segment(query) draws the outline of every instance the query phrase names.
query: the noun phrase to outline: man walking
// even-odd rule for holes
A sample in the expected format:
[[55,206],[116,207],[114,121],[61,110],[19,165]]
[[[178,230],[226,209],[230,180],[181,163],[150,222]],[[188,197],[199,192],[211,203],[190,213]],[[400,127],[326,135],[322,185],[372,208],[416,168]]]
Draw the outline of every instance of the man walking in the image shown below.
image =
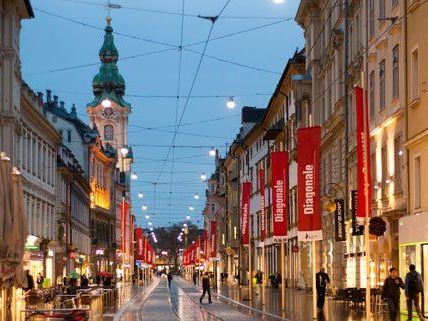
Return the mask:
[[197,285],[197,281],[198,275],[197,271],[194,271],[193,273],[193,277],[192,275],[194,285]]
[[382,294],[382,297],[387,301],[389,310],[390,321],[396,321],[397,317],[399,313],[400,293],[400,288],[404,289],[405,286],[402,280],[398,275],[398,270],[393,267],[390,270],[390,275],[384,282]]
[[405,290],[407,302],[408,316],[408,320],[412,320],[412,307],[414,303],[415,309],[420,320],[425,320],[421,312],[420,305],[420,295],[423,291],[423,284],[421,275],[417,272],[414,264],[411,264],[409,267],[410,272],[407,273],[405,280]]
[[168,282],[168,286],[170,289],[171,285],[171,282],[173,278],[171,273],[170,271],[167,275]]
[[330,284],[330,280],[328,274],[326,273],[324,268],[321,268],[319,272],[317,273],[316,274],[316,282],[317,300],[317,304],[318,310],[322,310],[324,306],[325,302],[326,287],[329,282]]
[[205,272],[202,278],[202,284],[203,292],[200,298],[200,302],[202,305],[202,301],[205,296],[206,293],[208,293],[208,297],[209,303],[212,303],[210,289],[210,278],[208,272]]

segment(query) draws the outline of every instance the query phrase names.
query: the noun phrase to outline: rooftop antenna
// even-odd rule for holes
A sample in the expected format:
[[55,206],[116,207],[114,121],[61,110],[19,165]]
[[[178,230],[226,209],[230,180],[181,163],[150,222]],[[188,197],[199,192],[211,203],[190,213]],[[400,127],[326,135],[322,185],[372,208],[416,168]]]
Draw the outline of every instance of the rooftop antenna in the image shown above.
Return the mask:
[[120,9],[123,7],[119,4],[115,4],[110,1],[112,0],[107,0],[106,4],[105,5],[107,13],[107,16],[106,20],[108,25],[110,25],[112,19],[111,16],[111,10],[114,9]]

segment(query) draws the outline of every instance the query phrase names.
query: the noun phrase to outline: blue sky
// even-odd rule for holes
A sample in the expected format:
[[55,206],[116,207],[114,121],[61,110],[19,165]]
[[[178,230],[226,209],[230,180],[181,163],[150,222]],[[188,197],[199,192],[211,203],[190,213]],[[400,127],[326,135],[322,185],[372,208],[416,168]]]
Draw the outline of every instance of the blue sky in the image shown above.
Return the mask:
[[[201,215],[204,204],[205,186],[198,177],[204,172],[209,175],[214,169],[213,158],[208,156],[209,146],[218,147],[222,156],[240,128],[240,109],[244,106],[266,107],[270,95],[254,95],[272,93],[286,62],[297,48],[303,46],[303,30],[293,21],[299,1],[287,0],[282,4],[275,4],[270,0],[231,0],[213,29],[211,39],[265,25],[272,24],[252,31],[210,41],[206,50],[206,55],[266,70],[259,71],[204,57],[191,96],[235,96],[237,107],[231,111],[225,107],[226,97],[191,97],[186,106],[186,98],[179,98],[179,116],[186,107],[176,138],[174,152],[175,160],[163,161],[174,136],[174,127],[157,128],[174,125],[177,102],[175,98],[155,97],[149,96],[177,96],[179,50],[173,47],[180,45],[182,0],[118,0],[113,2],[123,7],[111,11],[113,31],[124,35],[115,34],[115,43],[121,58],[169,49],[163,52],[119,61],[119,70],[126,81],[126,100],[132,104],[133,111],[130,117],[129,144],[134,146],[134,170],[138,176],[132,187],[134,210],[138,223],[146,227],[142,205],[146,204],[154,226],[162,226],[182,220],[190,213],[193,222],[202,225]],[[104,31],[83,24],[104,28],[107,12],[104,0],[32,0],[36,18],[23,23],[21,39],[21,55],[24,79],[36,91],[53,90],[68,107],[75,103],[82,118],[86,120],[86,104],[92,100],[91,78],[98,72],[99,65],[80,66],[99,62],[98,52],[102,44]],[[195,17],[217,15],[227,0],[186,0],[183,34],[183,45],[206,40],[212,22]],[[180,96],[188,96],[201,55],[186,50],[182,50]],[[202,52],[204,47],[203,43],[185,48]],[[207,146],[203,148],[179,147],[188,145]],[[154,184],[157,180],[156,202],[154,202]],[[137,196],[139,190],[145,194],[141,201]],[[192,199],[195,192],[202,196],[199,200]],[[188,209],[191,205],[196,208],[191,214]],[[59,71],[55,70],[69,67],[75,68]],[[158,176],[164,163],[163,175]],[[285,19],[261,18],[259,17],[277,17]]]

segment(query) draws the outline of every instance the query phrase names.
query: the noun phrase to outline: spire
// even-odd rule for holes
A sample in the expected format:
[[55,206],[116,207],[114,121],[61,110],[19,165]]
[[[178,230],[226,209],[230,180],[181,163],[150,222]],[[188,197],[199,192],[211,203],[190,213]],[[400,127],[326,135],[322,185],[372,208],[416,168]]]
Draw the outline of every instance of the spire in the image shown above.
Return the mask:
[[73,104],[71,110],[70,114],[72,118],[77,119],[77,113],[75,104]]
[[101,63],[99,72],[93,79],[92,85],[95,98],[92,102],[87,105],[90,107],[94,107],[100,104],[102,100],[107,98],[115,102],[121,106],[131,108],[130,104],[123,100],[123,96],[125,92],[126,87],[124,78],[120,74],[118,70],[117,63],[119,55],[116,47],[114,43],[113,30],[111,26],[111,18],[109,15],[106,19],[107,26],[105,28],[104,42],[99,52],[99,56]]

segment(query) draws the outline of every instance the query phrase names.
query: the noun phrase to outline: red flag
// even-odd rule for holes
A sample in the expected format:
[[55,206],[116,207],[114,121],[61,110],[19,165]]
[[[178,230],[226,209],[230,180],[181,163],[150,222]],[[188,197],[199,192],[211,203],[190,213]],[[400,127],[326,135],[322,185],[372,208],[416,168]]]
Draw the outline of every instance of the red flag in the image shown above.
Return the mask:
[[204,258],[205,260],[208,256],[208,235],[207,230],[204,230],[203,237],[203,244]]
[[241,232],[242,236],[241,237],[243,246],[248,245],[249,245],[249,238],[250,240],[249,231],[249,226],[250,204],[250,196],[251,192],[252,184],[251,182],[244,182],[242,188],[241,210],[242,220],[241,219],[242,228],[241,226],[242,231]]
[[129,204],[125,201],[123,199],[121,209],[121,240],[122,244],[121,245],[122,253],[125,253],[126,251],[126,231],[127,219],[129,208]]
[[298,180],[298,237],[300,241],[309,241],[322,240],[321,214],[320,201],[320,153],[321,127],[317,127],[301,128],[297,130],[297,139],[298,143],[297,148],[298,170],[297,176]]
[[265,173],[264,169],[261,168],[259,171],[259,175],[260,195],[260,218],[261,222],[260,226],[261,232],[260,239],[263,243],[266,237],[266,225],[265,204]]
[[274,238],[277,239],[282,239],[287,236],[288,222],[288,151],[271,152],[272,174],[272,206]]
[[[370,207],[371,199],[371,183],[370,160],[370,139],[368,121],[368,117],[367,104],[364,104],[364,90],[360,87],[356,86],[354,89],[356,106],[356,132],[357,166],[358,190],[358,201],[356,217],[361,221],[367,214],[368,219],[371,215]],[[366,213],[366,208],[368,209],[368,213]]]
[[139,228],[139,227],[135,229],[135,233],[137,245],[136,258],[138,260],[143,260],[143,251],[144,253],[143,244],[143,232],[142,228]]
[[199,265],[200,259],[200,253],[201,243],[201,239],[200,235],[197,239],[196,244],[196,263],[198,263]]
[[211,245],[210,257],[213,258],[217,257],[217,221],[213,220],[215,221],[211,221],[210,237],[211,243],[210,241]]

